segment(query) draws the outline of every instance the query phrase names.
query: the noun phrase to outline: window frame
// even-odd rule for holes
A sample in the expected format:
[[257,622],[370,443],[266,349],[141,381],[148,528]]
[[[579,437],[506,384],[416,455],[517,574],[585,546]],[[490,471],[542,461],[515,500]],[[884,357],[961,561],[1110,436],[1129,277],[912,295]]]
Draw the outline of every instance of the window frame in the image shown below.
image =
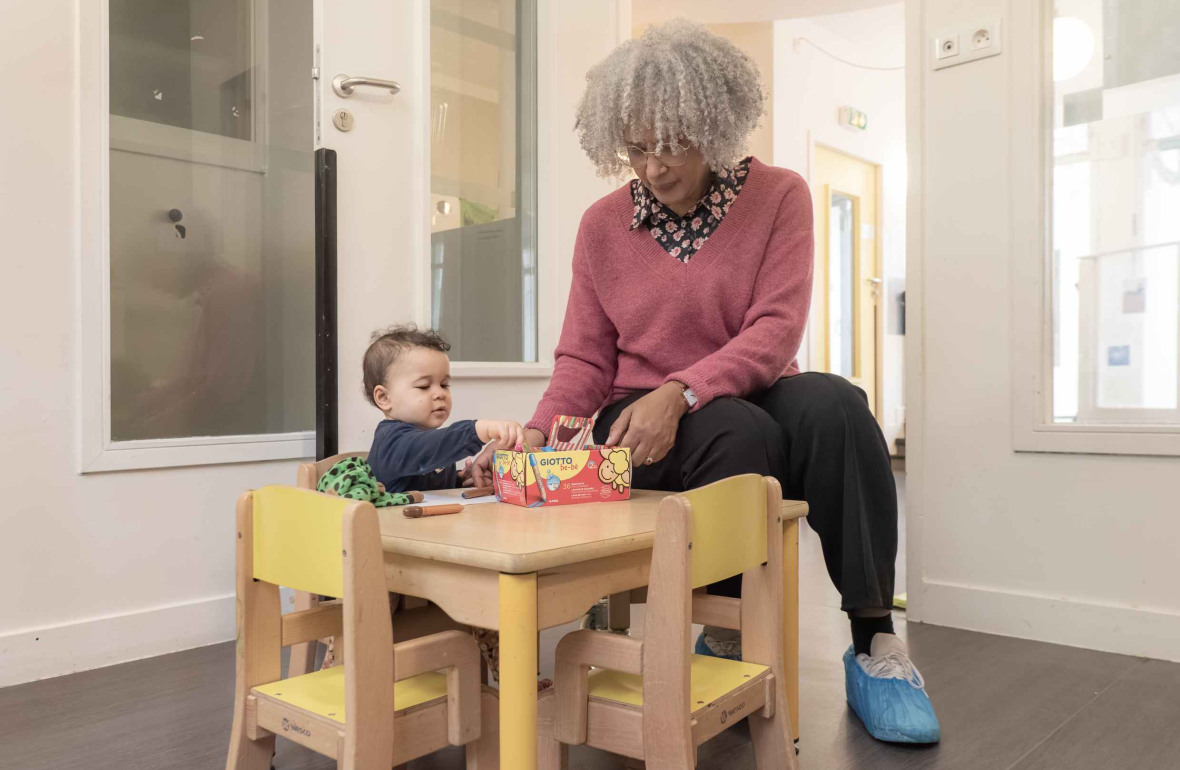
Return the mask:
[[[79,131],[75,155],[78,169],[75,219],[78,223],[78,279],[75,289],[77,316],[75,354],[79,370],[78,473],[263,461],[312,457],[315,452],[315,430],[276,434],[200,436],[128,441],[112,441],[110,419],[110,255],[109,154],[111,149],[109,87],[109,8],[106,2],[82,3],[79,9],[78,101]],[[265,154],[239,153],[243,170],[265,173]],[[256,0],[254,17],[256,58],[259,54],[257,30],[264,29],[267,0]],[[265,121],[256,115],[253,146],[261,153],[265,145],[258,142],[266,134]],[[213,140],[239,149],[244,141],[215,136]],[[155,154],[172,157],[166,147]]]
[[[553,195],[557,187],[551,175],[540,175],[539,169],[549,167],[554,130],[568,130],[552,113],[553,107],[550,101],[552,73],[539,66],[544,53],[547,61],[554,59],[550,38],[541,31],[552,32],[549,9],[537,0],[517,0],[516,35],[518,39],[517,66],[532,76],[531,88],[517,91],[517,141],[516,164],[519,175],[519,212],[525,212],[521,243],[522,253],[531,252],[535,281],[536,302],[522,313],[522,330],[532,320],[534,326],[533,343],[536,347],[534,361],[451,360],[451,379],[545,379],[552,377],[555,361],[553,353],[558,339],[565,298],[553,295],[563,283],[568,291],[568,282],[559,279],[552,255],[556,253]],[[430,225],[427,218],[423,243],[424,262],[419,265],[418,306],[412,319],[421,326],[431,326],[434,311],[433,272]],[[432,89],[430,44],[432,28],[430,0],[422,0],[420,27],[424,42],[421,74],[417,86],[428,95]],[[429,126],[421,129],[426,155],[426,170],[419,194],[427,201],[434,192],[430,156],[431,140]],[[533,156],[520,151],[523,144],[533,144]]]
[[1180,425],[1108,424],[1054,424],[1052,407],[1053,321],[1052,233],[1048,214],[1051,210],[1053,165],[1052,136],[1047,132],[1053,125],[1052,37],[1053,13],[1051,0],[1039,0],[1023,9],[1014,6],[1011,28],[1009,106],[1011,119],[1010,144],[1011,193],[1010,198],[1011,247],[1010,262],[1011,288],[1010,371],[1012,438],[1015,451],[1084,454],[1180,456]]

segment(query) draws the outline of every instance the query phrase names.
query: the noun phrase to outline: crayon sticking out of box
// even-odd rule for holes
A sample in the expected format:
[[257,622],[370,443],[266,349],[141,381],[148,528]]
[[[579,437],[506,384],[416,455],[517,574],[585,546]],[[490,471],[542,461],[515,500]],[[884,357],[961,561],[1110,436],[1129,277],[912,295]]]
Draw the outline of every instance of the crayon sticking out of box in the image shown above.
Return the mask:
[[594,417],[580,417],[564,415],[556,415],[552,422],[549,435],[549,446],[558,451],[587,449],[593,440],[593,429],[595,421]]
[[526,507],[561,505],[625,500],[630,498],[632,468],[629,448],[595,447],[590,449],[542,451],[533,452],[497,450],[494,457],[493,474],[500,501]]

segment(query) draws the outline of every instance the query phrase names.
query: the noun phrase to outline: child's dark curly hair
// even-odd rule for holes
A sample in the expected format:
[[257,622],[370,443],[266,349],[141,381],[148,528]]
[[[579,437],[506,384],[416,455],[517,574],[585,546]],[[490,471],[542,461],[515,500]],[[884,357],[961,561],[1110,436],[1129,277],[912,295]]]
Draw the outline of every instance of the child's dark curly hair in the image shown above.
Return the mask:
[[402,353],[413,348],[424,348],[446,353],[452,348],[439,331],[432,329],[419,329],[413,324],[400,324],[376,331],[371,336],[371,341],[363,357],[363,385],[365,398],[376,407],[373,392],[376,386],[383,384],[389,367]]

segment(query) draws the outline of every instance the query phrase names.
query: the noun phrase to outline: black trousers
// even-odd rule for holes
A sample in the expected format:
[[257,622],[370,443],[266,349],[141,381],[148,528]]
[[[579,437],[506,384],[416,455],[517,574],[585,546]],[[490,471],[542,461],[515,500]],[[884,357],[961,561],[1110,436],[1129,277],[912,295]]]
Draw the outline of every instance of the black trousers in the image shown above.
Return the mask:
[[[785,499],[803,499],[809,504],[808,524],[819,534],[829,576],[842,594],[842,610],[888,608],[892,606],[897,544],[897,495],[886,442],[869,408],[865,393],[837,375],[810,372],[779,380],[765,391],[744,398],[720,398],[681,419],[675,445],[663,460],[646,467],[642,458],[634,458],[633,487],[676,492],[693,489],[730,476],[748,473],[776,476],[783,488]],[[603,409],[595,428],[595,441],[603,442],[619,413],[645,393],[634,394]],[[709,587],[709,593],[740,597],[740,575]]]

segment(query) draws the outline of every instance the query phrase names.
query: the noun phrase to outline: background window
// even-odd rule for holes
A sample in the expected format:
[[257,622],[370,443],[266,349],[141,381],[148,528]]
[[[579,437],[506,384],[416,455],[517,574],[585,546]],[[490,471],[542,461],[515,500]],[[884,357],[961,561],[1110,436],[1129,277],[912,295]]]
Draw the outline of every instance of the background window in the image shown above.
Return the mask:
[[537,358],[536,175],[535,0],[431,0],[431,323],[452,342],[452,359],[466,361],[535,362]]
[[1058,423],[1107,424],[1180,424],[1180,337],[1180,68],[1180,16],[1174,3],[1157,0],[1054,0],[1053,60],[1054,90],[1051,197],[1053,304],[1053,420]]
[[110,296],[110,435],[111,441],[292,433],[314,429],[314,188],[311,0],[287,0],[268,11],[264,0],[110,0],[110,15]]

